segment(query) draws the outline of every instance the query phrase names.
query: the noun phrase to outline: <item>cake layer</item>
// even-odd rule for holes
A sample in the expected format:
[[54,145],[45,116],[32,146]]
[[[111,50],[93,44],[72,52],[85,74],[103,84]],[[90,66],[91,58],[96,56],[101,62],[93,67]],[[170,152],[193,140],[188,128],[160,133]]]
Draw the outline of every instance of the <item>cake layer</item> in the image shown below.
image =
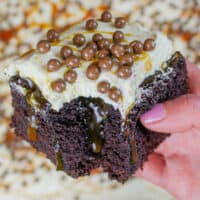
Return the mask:
[[187,74],[185,61],[181,54],[177,52],[166,62],[166,67],[162,70],[157,70],[153,75],[147,76],[139,86],[140,93],[135,101],[135,106],[132,108],[124,121],[119,109],[108,103],[103,98],[89,97],[78,97],[69,102],[65,103],[58,111],[54,109],[48,99],[44,97],[39,87],[31,80],[17,75],[10,78],[10,83],[13,100],[13,105],[15,109],[12,125],[15,129],[17,134],[30,142],[34,147],[43,152],[57,165],[59,169],[63,170],[68,174],[74,177],[89,175],[92,169],[99,168],[108,173],[111,178],[123,182],[127,180],[139,167],[142,167],[144,161],[147,160],[148,156],[167,136],[160,133],[154,134],[150,131],[145,129],[139,122],[139,117],[157,103],[174,98],[188,92],[188,87]]

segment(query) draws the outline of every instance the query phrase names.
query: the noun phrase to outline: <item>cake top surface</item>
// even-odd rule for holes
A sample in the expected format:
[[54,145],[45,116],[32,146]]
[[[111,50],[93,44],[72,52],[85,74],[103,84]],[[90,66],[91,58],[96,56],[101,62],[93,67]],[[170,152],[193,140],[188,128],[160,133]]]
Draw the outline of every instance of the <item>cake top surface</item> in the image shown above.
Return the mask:
[[[80,96],[89,97],[101,97],[105,102],[110,104],[120,111],[123,117],[129,111],[140,92],[139,87],[144,79],[158,70],[162,70],[166,61],[170,58],[173,53],[173,48],[171,43],[165,35],[159,32],[151,32],[137,24],[128,24],[124,18],[120,17],[112,19],[112,15],[108,12],[104,12],[99,20],[90,19],[84,22],[80,23],[65,31],[60,33],[53,29],[48,31],[46,39],[39,41],[36,48],[26,53],[12,63],[6,68],[5,73],[8,78],[17,74],[24,78],[31,79],[39,88],[44,96],[49,102],[55,110],[59,110],[63,104],[72,100]],[[20,88],[23,93],[27,93],[24,89]]]

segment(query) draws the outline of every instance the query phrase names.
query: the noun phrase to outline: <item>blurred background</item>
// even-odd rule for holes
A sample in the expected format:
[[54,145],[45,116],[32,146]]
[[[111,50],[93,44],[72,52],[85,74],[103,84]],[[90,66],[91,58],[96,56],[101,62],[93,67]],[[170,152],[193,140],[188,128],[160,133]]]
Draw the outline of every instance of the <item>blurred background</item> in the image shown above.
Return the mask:
[[[0,68],[28,50],[35,47],[36,42],[43,37],[48,29],[53,27],[61,31],[84,19],[92,17],[99,17],[102,11],[110,9],[114,16],[125,16],[129,22],[138,22],[151,29],[164,31],[173,41],[176,50],[180,50],[183,54],[200,67],[200,0],[115,0],[0,0]],[[10,100],[9,88],[5,82],[0,81],[0,199],[5,200],[83,200],[110,200],[111,198],[128,200],[138,199],[143,200],[170,200],[174,199],[168,193],[157,187],[145,181],[134,177],[123,185],[116,182],[108,180],[106,174],[99,174],[95,171],[91,177],[85,177],[75,180],[60,172],[56,172],[54,166],[47,160],[43,154],[37,152],[33,149],[25,142],[15,137],[14,133],[9,128],[10,118],[12,114],[12,110]]]

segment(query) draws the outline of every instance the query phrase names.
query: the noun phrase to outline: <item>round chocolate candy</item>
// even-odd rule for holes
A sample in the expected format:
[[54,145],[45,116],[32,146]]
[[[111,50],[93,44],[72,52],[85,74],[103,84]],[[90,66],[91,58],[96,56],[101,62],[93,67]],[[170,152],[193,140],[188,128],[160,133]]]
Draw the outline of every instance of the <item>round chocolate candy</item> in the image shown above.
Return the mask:
[[110,57],[107,57],[100,59],[98,63],[99,68],[102,70],[104,70],[109,71],[112,67],[112,59]]
[[132,46],[133,50],[134,53],[137,54],[141,54],[143,51],[143,46],[142,42],[138,41],[139,40],[135,40],[129,44]]
[[65,72],[64,76],[64,80],[69,83],[74,83],[75,82],[77,78],[77,74],[76,71],[72,70],[68,70],[70,71]]
[[77,33],[79,34],[75,34],[73,38],[73,44],[79,47],[83,45],[85,42],[85,36],[82,34],[81,34]]
[[107,93],[109,91],[110,87],[110,83],[107,81],[102,81],[98,83],[97,88],[100,93]]
[[76,68],[80,66],[80,60],[77,56],[73,55],[69,56],[66,58],[66,64],[67,66],[72,68]]
[[82,49],[81,52],[81,58],[87,61],[92,60],[94,58],[95,54],[94,50],[92,49],[94,48],[86,47]]
[[121,91],[115,87],[111,87],[108,92],[108,95],[110,99],[116,102],[118,102],[121,98]]
[[154,39],[148,38],[150,39],[146,39],[144,43],[143,47],[145,51],[150,51],[154,50],[155,46],[155,42]]
[[127,79],[132,75],[132,71],[130,67],[126,66],[123,66],[119,67],[119,68],[117,72],[118,77],[123,79]]
[[91,19],[87,20],[87,21],[85,26],[87,30],[95,30],[98,26],[98,24],[95,19]]
[[115,27],[118,28],[124,28],[125,24],[126,26],[126,21],[124,17],[117,17],[115,20]]
[[98,48],[96,43],[92,41],[89,41],[86,45],[86,47],[92,48],[94,51],[95,52],[96,52]]
[[131,45],[124,45],[124,50],[125,54],[133,54],[133,47],[132,49]]
[[97,42],[98,48],[100,49],[107,48],[107,50],[110,46],[110,40],[106,38],[103,38],[103,39]]
[[88,67],[86,71],[86,75],[88,79],[94,80],[98,79],[98,78],[100,74],[100,70],[97,64],[98,63],[91,63]]
[[67,57],[72,55],[73,53],[72,49],[68,46],[63,46],[61,49],[60,54],[62,58],[62,59],[66,59]]
[[121,42],[124,38],[124,33],[121,31],[115,31],[113,34],[113,40],[116,44],[117,43]]
[[50,50],[51,46],[49,42],[46,40],[42,40],[38,42],[37,45],[37,50],[41,53],[46,53]]
[[97,33],[95,34],[94,34],[92,38],[93,42],[97,42],[96,43],[104,38],[102,34],[98,33]]
[[124,55],[124,47],[123,46],[118,44],[114,44],[111,48],[111,51],[112,55],[118,58]]
[[59,33],[54,29],[50,29],[47,33],[47,40],[50,42],[55,42],[59,41]]
[[65,84],[64,80],[60,79],[57,80],[52,82],[51,84],[51,88],[58,93],[62,93],[66,88],[66,84]]
[[110,22],[112,18],[112,14],[108,11],[104,11],[101,16],[101,21],[106,22]]
[[110,56],[110,54],[109,50],[104,48],[105,49],[102,49],[96,52],[96,57],[100,59]]
[[53,72],[56,71],[61,68],[61,64],[59,60],[55,59],[50,59],[47,64],[47,69],[49,72]]
[[134,61],[133,56],[133,54],[127,54],[123,55],[121,58],[120,56],[120,61],[121,65],[124,65],[129,66],[133,65]]

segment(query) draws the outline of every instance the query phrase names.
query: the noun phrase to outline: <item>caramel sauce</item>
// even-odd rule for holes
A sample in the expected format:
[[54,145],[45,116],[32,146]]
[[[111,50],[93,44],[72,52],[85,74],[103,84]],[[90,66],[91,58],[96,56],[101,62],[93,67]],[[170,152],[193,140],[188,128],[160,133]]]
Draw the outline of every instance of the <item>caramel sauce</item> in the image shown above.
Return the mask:
[[146,58],[148,59],[145,61],[145,72],[147,72],[147,73],[151,71],[152,67],[152,63],[150,58]]
[[87,130],[89,137],[92,143],[92,149],[93,153],[100,153],[101,150],[103,145],[103,138],[101,133],[102,129],[102,123],[106,118],[108,113],[111,108],[111,106],[105,103],[104,102],[104,101],[99,98],[90,98],[92,97],[87,98],[83,97],[79,97],[78,99],[78,103],[86,108],[85,115]]
[[132,57],[135,59],[133,60],[137,62],[140,61],[145,60],[148,56],[149,55],[145,52],[142,52],[142,54],[136,54]]
[[29,125],[28,128],[28,139],[33,142],[36,142],[38,138],[37,133],[37,132],[36,128],[34,128]]
[[84,20],[94,17],[94,13],[92,9],[87,10],[83,7],[85,6],[80,6],[82,11],[85,11],[86,13],[84,17]]
[[124,43],[128,43],[128,40],[124,39],[121,41]]
[[192,33],[188,32],[183,32],[185,33],[181,33],[181,35],[182,39],[186,42],[188,42],[192,39],[194,35]]
[[[55,41],[57,42],[53,42],[52,41],[51,46],[58,46],[60,41]],[[62,46],[64,45],[59,45]]]
[[96,8],[102,11],[100,12],[102,12],[109,9],[109,6],[104,4],[101,4]]
[[132,164],[136,163],[138,158],[137,155],[137,149],[136,151],[137,147],[136,149],[136,143],[134,139],[131,143],[131,160]]
[[[10,79],[11,84],[12,83],[14,83],[21,86],[21,87],[25,89],[27,102],[30,106],[30,107],[34,105],[37,109],[40,109],[44,107],[45,106],[49,105],[49,104],[45,98],[44,98],[39,89],[34,83],[33,81],[27,78],[28,79],[23,79],[18,75],[14,76]],[[27,129],[28,139],[31,141],[37,141],[37,127],[38,129],[37,123],[37,119],[33,110],[30,108],[27,113],[28,115],[27,120],[28,126],[27,124]]]
[[32,55],[34,55],[32,54],[36,51],[33,49],[30,50],[21,55],[20,58],[26,58]]
[[60,171],[63,170],[64,170],[64,166],[62,158],[62,154],[61,151],[57,151],[59,152],[56,152],[56,162],[57,160],[56,166],[56,170]]
[[94,175],[95,174],[99,174],[103,172],[104,171],[100,168],[97,168],[93,169],[89,172]]
[[126,117],[131,110],[132,110],[135,105],[134,101],[133,103],[131,103],[128,107],[126,111]]
[[145,60],[145,64],[144,62],[145,66],[145,72],[147,72],[147,73],[151,71],[152,67],[152,63],[151,59],[148,54],[147,52],[142,52],[142,54],[135,54],[133,57],[135,62],[137,62]]
[[11,29],[7,30],[0,30],[0,40],[3,40],[5,42],[9,42],[12,37],[14,37],[15,33],[15,29]]
[[27,17],[31,16],[34,12],[37,12],[39,8],[37,4],[34,4],[34,5],[30,7],[30,8],[26,10],[25,15]]
[[8,143],[9,143],[15,140],[16,138],[16,137],[15,133],[14,133],[10,131],[6,133],[8,134],[5,135],[5,142]]
[[52,3],[52,11],[53,17],[55,17],[58,11],[58,7],[57,7],[56,3]]
[[47,29],[52,27],[47,23],[44,23],[32,22],[30,25],[30,27],[40,27],[42,29]]

